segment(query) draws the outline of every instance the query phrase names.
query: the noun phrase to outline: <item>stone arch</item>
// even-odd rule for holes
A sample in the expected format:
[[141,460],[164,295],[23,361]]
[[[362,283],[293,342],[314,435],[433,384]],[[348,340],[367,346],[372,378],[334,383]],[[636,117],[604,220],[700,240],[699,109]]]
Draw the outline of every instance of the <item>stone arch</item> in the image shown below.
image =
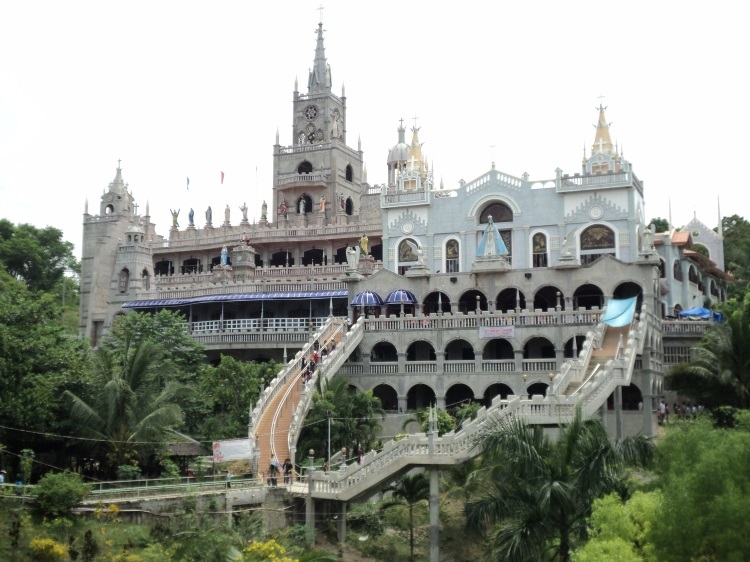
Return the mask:
[[673,276],[674,280],[678,281],[682,281],[683,280],[683,276],[680,261],[676,259],[675,259],[673,263]]
[[495,306],[495,310],[506,312],[514,312],[518,305],[519,310],[526,310],[526,298],[524,293],[520,290],[516,288],[511,287],[502,290],[496,297]]
[[507,397],[514,394],[513,390],[507,384],[501,383],[492,383],[484,390],[484,406],[489,407],[495,397],[500,396],[501,399],[507,399]]
[[308,194],[306,193],[297,198],[295,205],[296,205],[296,211],[299,212],[300,206],[300,202],[304,199],[305,205],[304,210],[304,214],[312,213],[313,209],[313,198]]
[[590,309],[597,307],[597,308],[602,309],[605,304],[604,294],[601,288],[595,284],[585,283],[576,288],[573,294],[573,310],[577,310],[581,308]]
[[166,276],[174,274],[174,268],[171,261],[167,260],[162,260],[154,263],[154,274],[157,276]]
[[446,273],[455,273],[460,272],[461,268],[460,251],[461,245],[459,240],[454,237],[449,237],[444,244],[444,256],[443,271]]
[[565,310],[565,301],[564,296],[558,287],[551,285],[539,287],[534,296],[533,310],[554,311],[559,301],[559,303],[561,310]]
[[409,344],[406,351],[406,362],[415,361],[436,361],[436,354],[433,346],[428,340],[417,340]]
[[[630,385],[621,387],[621,409],[628,411],[637,411],[647,407],[651,409],[651,405],[645,405],[643,401],[643,395],[640,388],[636,384],[632,383]],[[615,394],[614,392],[609,395],[607,402],[607,410],[615,410]]]
[[564,345],[564,358],[572,359],[577,358],[586,339],[586,335],[579,335],[572,337],[567,340]]
[[350,216],[353,215],[354,209],[354,204],[351,198],[352,197],[347,197],[345,204],[345,213]]
[[142,288],[145,290],[150,290],[150,275],[147,269],[144,268],[141,274],[142,284]]
[[445,396],[446,411],[453,411],[463,404],[472,402],[474,399],[474,391],[466,384],[462,382],[456,382],[447,389]]
[[512,344],[506,339],[496,338],[490,340],[486,343],[482,352],[482,359],[487,360],[511,360],[515,359],[515,352]]
[[294,259],[293,255],[290,251],[282,249],[278,251],[271,254],[270,266],[275,267],[285,267],[294,265]]
[[643,299],[643,288],[638,283],[631,281],[625,281],[615,286],[613,293],[613,298],[618,299],[637,297],[636,309],[640,310]]
[[375,344],[370,351],[370,358],[371,362],[398,362],[398,355],[396,347],[390,341],[382,341]]
[[525,343],[523,349],[523,359],[555,359],[555,352],[554,343],[546,337],[540,336],[531,336]]
[[345,177],[346,181],[351,182],[353,181],[353,167],[349,164],[348,163],[345,169]]
[[464,339],[458,339],[458,338],[449,342],[445,347],[445,361],[467,361],[475,359],[475,353],[472,345]]
[[312,173],[313,169],[312,165],[309,161],[305,160],[299,164],[297,168],[297,172],[299,175],[308,174]]
[[323,265],[323,250],[314,248],[307,250],[303,253],[302,265],[308,266],[315,265]]
[[373,389],[373,396],[379,399],[384,410],[389,411],[394,411],[398,410],[398,394],[396,390],[392,385],[385,383],[377,384]]
[[530,399],[534,395],[539,395],[546,396],[550,385],[547,383],[539,381],[531,383],[527,386],[526,391]]
[[119,273],[118,286],[118,292],[122,294],[128,292],[129,288],[129,281],[130,273],[127,268],[123,268]]
[[435,391],[429,385],[422,383],[417,383],[410,388],[407,393],[407,410],[414,410],[426,408],[435,403],[436,399]]
[[486,311],[488,310],[488,303],[485,294],[481,291],[474,289],[464,292],[459,298],[459,311],[463,313],[475,312],[477,309],[477,301],[479,304],[479,310]]
[[437,313],[441,312],[445,314],[451,314],[451,309],[450,298],[446,293],[439,291],[433,291],[426,296],[423,301],[423,313],[426,315],[433,313]]

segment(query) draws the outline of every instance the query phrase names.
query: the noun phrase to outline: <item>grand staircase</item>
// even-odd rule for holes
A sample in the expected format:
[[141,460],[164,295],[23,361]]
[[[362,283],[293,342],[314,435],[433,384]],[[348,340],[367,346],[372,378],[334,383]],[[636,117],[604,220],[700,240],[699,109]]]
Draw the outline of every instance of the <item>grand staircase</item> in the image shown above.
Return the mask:
[[651,315],[644,306],[631,324],[623,328],[610,328],[601,323],[588,333],[578,358],[569,360],[554,378],[547,396],[495,398],[489,408],[482,408],[474,420],[464,424],[461,430],[438,437],[434,434],[414,434],[401,440],[388,442],[381,451],[368,453],[360,464],[341,465],[340,469],[326,473],[319,471],[313,473],[311,481],[293,483],[289,489],[293,494],[310,495],[315,498],[349,501],[367,497],[383,485],[416,466],[450,466],[462,463],[481,454],[480,437],[485,429],[506,419],[521,418],[532,424],[553,425],[570,421],[580,408],[585,419],[594,416],[616,387],[630,384],[636,356],[642,351]]
[[[282,462],[287,458],[294,459],[296,442],[304,419],[311,406],[312,394],[320,377],[329,380],[346,360],[362,339],[363,325],[361,321],[348,330],[343,320],[332,317],[311,339],[305,346],[282,370],[263,392],[255,408],[251,414],[250,437],[253,447],[257,473],[264,473],[272,460]],[[325,360],[319,364],[309,382],[302,384],[308,373],[306,365],[312,355],[315,341],[319,343],[321,349],[333,343],[335,347]]]

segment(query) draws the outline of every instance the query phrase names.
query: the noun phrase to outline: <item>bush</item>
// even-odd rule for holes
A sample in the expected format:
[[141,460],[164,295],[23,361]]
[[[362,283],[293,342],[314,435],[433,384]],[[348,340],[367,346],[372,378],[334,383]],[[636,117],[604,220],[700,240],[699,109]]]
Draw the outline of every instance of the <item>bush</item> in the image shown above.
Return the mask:
[[73,508],[80,504],[85,496],[91,491],[91,486],[84,483],[78,474],[67,472],[63,473],[49,473],[43,476],[34,490],[36,498],[35,502],[37,509],[54,517],[65,515]]
[[63,562],[69,559],[66,546],[50,538],[34,538],[30,544],[30,550],[34,560],[42,562]]

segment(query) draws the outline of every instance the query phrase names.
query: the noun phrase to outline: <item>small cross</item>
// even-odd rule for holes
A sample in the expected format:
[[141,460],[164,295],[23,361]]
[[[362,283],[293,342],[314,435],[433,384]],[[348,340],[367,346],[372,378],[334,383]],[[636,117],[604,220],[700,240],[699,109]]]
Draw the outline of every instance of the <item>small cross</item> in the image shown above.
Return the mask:
[[137,215],[138,206],[139,206],[136,202],[134,205],[134,214]]
[[599,95],[598,98],[600,101],[600,109],[602,108],[602,104],[604,97],[603,95]]
[[121,163],[121,159],[118,159],[118,168],[122,167],[120,165]]
[[400,128],[403,128],[403,124],[404,120],[402,117],[400,120]]
[[323,4],[321,2],[321,4],[317,9],[320,13],[320,23],[322,23],[323,12],[324,8]]
[[416,125],[418,117],[414,116],[416,117],[413,117],[414,121],[414,128],[416,128]]

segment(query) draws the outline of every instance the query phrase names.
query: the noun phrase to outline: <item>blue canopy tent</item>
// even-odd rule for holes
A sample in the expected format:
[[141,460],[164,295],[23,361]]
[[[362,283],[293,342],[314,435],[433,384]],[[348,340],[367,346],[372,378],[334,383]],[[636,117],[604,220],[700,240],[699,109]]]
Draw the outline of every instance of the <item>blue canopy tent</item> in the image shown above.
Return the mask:
[[417,300],[414,294],[408,290],[402,289],[398,289],[391,292],[388,296],[385,302],[388,304],[416,304]]
[[352,306],[380,306],[384,304],[384,302],[381,297],[377,293],[370,291],[365,291],[357,294],[354,298],[351,303]]
[[712,320],[715,322],[723,322],[723,315],[719,312],[714,311],[701,307],[697,307],[692,309],[680,311],[677,316],[681,319],[689,319]]

